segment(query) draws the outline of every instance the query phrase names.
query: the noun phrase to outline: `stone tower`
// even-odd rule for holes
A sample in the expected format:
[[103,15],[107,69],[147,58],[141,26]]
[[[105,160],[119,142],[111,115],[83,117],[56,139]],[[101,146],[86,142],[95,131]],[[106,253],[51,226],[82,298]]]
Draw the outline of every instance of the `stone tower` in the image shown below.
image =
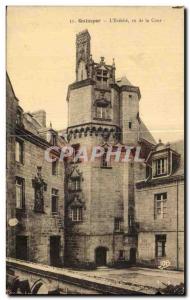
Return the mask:
[[90,36],[88,32],[89,31],[84,31],[82,32],[76,36],[76,80],[79,81],[84,80],[89,77],[89,69],[90,51]]
[[[66,200],[66,214],[65,223],[66,233],[65,264],[94,264],[98,265],[113,264],[119,261],[130,259],[130,251],[136,247],[136,233],[131,230],[134,226],[134,169],[132,163],[114,162],[114,153],[110,162],[105,162],[105,156],[91,160],[85,161],[81,159],[67,161]],[[76,155],[86,146],[88,155],[94,146],[103,146],[106,152],[110,146],[129,144],[136,145],[139,137],[139,108],[140,92],[138,87],[134,87],[127,79],[123,78],[116,83],[115,76],[115,61],[107,65],[103,56],[98,63],[94,61],[90,52],[90,33],[86,30],[76,35],[76,81],[69,86],[67,98],[68,104],[68,127],[67,131],[69,143],[74,147]]]

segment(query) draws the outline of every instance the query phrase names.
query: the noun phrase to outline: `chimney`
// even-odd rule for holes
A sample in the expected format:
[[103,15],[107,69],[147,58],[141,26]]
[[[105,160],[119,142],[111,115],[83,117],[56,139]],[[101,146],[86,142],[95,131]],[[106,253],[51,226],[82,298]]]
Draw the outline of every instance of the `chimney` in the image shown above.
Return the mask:
[[33,112],[31,113],[34,118],[40,123],[42,127],[46,127],[46,112],[43,110],[38,110],[40,111]]

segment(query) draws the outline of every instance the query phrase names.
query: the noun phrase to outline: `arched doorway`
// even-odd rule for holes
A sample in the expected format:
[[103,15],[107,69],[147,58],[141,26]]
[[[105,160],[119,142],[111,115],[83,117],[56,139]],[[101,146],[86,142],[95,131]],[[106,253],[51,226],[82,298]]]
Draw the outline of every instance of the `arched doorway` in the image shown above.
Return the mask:
[[107,253],[108,249],[105,247],[98,247],[97,249],[96,247],[95,254],[95,261],[97,266],[105,266],[107,262]]

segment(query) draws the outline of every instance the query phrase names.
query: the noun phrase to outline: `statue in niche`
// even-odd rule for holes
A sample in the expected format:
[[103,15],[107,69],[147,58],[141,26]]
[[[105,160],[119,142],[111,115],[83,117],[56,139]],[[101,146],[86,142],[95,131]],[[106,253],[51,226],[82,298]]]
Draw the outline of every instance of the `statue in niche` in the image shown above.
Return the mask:
[[35,190],[35,197],[34,210],[37,212],[44,212],[44,191],[48,190],[47,189],[47,185],[42,178],[41,171],[42,168],[41,167],[37,167],[37,173],[34,179],[32,179],[32,185]]

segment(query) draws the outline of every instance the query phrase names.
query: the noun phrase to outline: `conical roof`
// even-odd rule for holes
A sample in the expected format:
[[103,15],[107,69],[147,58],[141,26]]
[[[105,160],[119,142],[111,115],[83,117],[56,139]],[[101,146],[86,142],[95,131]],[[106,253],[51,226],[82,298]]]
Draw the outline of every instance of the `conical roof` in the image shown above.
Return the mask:
[[116,82],[118,86],[125,86],[123,85],[133,86],[129,80],[128,80],[126,76],[122,76],[121,78],[116,79]]

